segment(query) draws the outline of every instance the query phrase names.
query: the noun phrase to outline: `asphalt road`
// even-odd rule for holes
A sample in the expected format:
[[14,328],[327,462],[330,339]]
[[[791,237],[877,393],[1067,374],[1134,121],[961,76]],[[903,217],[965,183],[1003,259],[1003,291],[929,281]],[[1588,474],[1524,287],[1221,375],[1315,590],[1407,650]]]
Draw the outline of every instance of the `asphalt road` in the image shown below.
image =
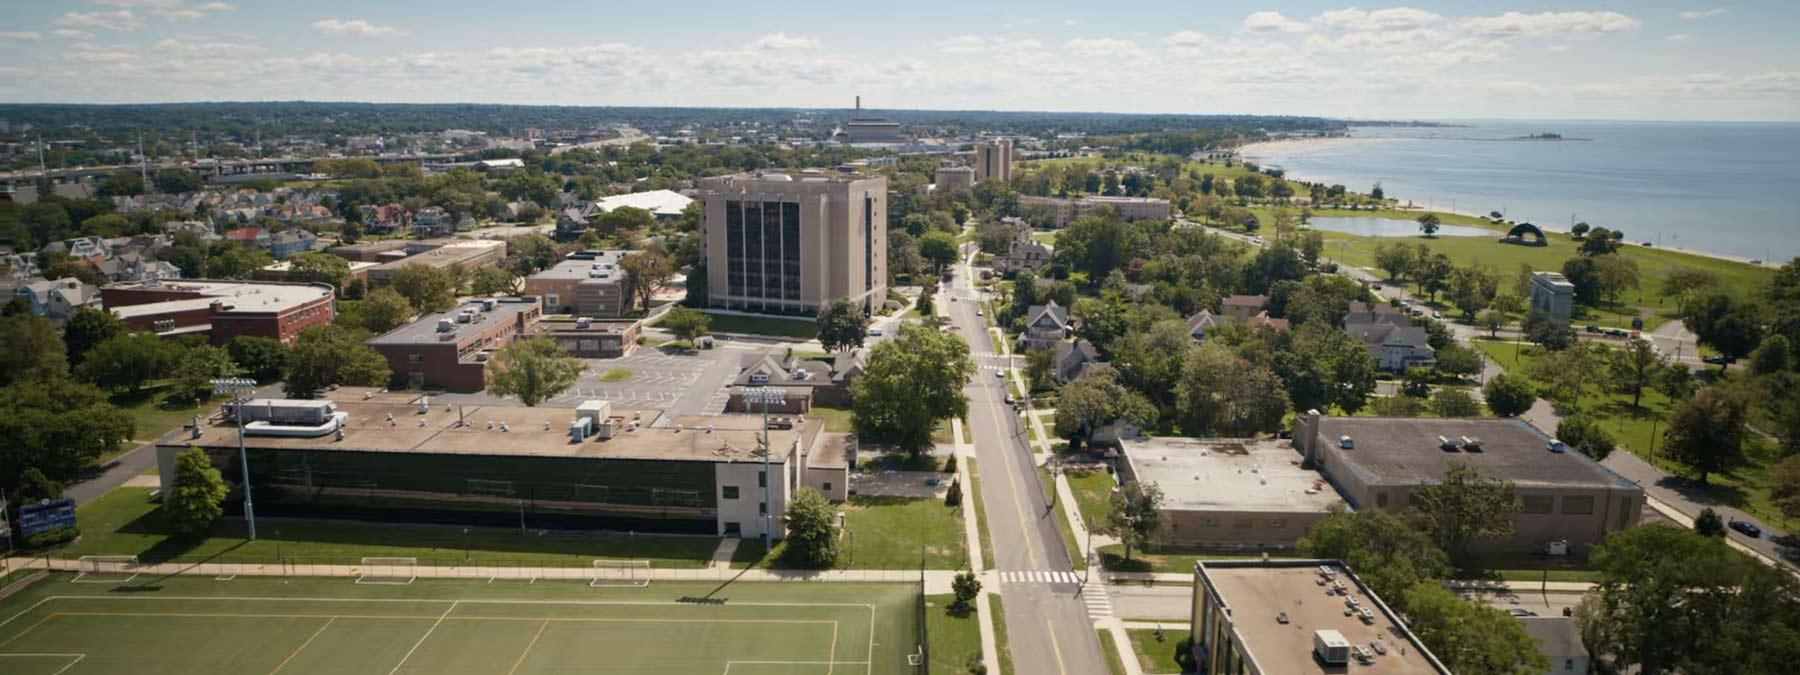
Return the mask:
[[[1068,571],[1072,568],[1059,527],[1039,477],[1022,420],[1005,401],[1007,381],[980,369],[965,389],[969,399],[969,429],[982,476],[982,498],[996,558],[990,565],[1000,571]],[[1015,672],[1039,675],[1084,675],[1109,672],[1092,623],[1075,583],[1030,582],[1002,582],[1000,589]],[[961,300],[946,304],[949,315],[975,353],[997,353],[983,318],[976,315],[978,303]],[[971,297],[971,270],[965,261],[953,282],[954,294]]]

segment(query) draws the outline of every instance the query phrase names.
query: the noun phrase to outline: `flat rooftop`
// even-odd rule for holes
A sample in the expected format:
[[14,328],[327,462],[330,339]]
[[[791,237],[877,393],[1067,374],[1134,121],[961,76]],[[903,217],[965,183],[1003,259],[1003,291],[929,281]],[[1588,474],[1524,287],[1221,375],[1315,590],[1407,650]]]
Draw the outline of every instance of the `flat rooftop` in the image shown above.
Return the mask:
[[[1440,482],[1452,461],[1461,461],[1487,477],[1505,479],[1521,486],[1631,488],[1635,485],[1574,450],[1557,453],[1546,449],[1550,438],[1520,419],[1472,419],[1321,417],[1316,440],[1321,456],[1335,456],[1370,485],[1414,485]],[[1480,451],[1445,451],[1438,437],[1461,441],[1462,436],[1480,440]],[[1339,447],[1341,436],[1352,437],[1355,449],[1346,450]]]
[[1205,511],[1251,510],[1256,511],[1320,512],[1344,501],[1319,473],[1299,467],[1303,456],[1286,442],[1233,439],[1155,438],[1123,441],[1123,451],[1138,481],[1158,484],[1164,495],[1164,508]]
[[[1370,649],[1373,642],[1386,648],[1386,655],[1377,654],[1370,666],[1361,666],[1352,658],[1349,670],[1397,675],[1417,674],[1448,675],[1449,671],[1425,650],[1390,612],[1339,563],[1320,561],[1287,561],[1276,563],[1220,561],[1197,565],[1206,585],[1212,587],[1230,613],[1232,628],[1261,672],[1269,675],[1338,672],[1346,670],[1326,670],[1313,656],[1315,630],[1336,630],[1352,646]],[[1365,623],[1358,617],[1345,615],[1351,598],[1374,613],[1374,623]],[[1331,587],[1320,574],[1321,563],[1336,571],[1335,581],[1344,589],[1342,596],[1329,592]],[[1289,622],[1283,624],[1276,618],[1284,612]]]
[[[479,334],[492,327],[517,320],[518,314],[541,308],[541,304],[535,296],[495,298],[492,310],[485,310],[482,300],[467,301],[450,310],[426,315],[418,320],[371,339],[366,343],[373,346],[453,343],[457,341],[440,338],[446,333],[438,329],[440,319],[448,319],[452,328],[450,332],[459,337]],[[464,311],[473,312],[470,321],[457,323],[457,316]]]
[[634,251],[605,251],[592,260],[565,260],[549,268],[532,275],[529,279],[538,280],[583,280],[587,279],[621,281],[627,276],[623,268],[619,267],[618,262]]
[[[759,451],[761,432],[755,427],[721,421],[709,430],[704,416],[683,419],[694,424],[652,427],[660,412],[615,409],[609,417],[638,426],[609,439],[571,442],[568,425],[576,419],[576,410],[505,405],[462,405],[428,404],[421,414],[417,394],[365,392],[371,397],[364,401],[362,391],[346,388],[332,392],[330,397],[348,417],[342,441],[334,433],[315,437],[245,436],[246,447],[263,449],[618,459],[689,461],[762,461]],[[221,417],[216,421],[203,420],[199,438],[192,438],[189,429],[176,429],[158,441],[162,445],[236,448],[236,427]],[[823,421],[809,420],[793,429],[769,431],[777,460],[784,460],[797,440],[807,447],[823,432]]]
[[460,261],[464,261],[498,247],[503,254],[507,243],[500,240],[454,239],[440,246],[419,252],[396,260],[380,263],[375,269],[396,271],[410,264],[423,264],[439,267],[445,267]]
[[[381,263],[363,261],[347,261],[349,271],[352,275],[379,266]],[[262,270],[270,272],[285,273],[292,269],[293,261],[281,261],[265,266]]]
[[206,309],[215,302],[221,303],[225,313],[259,313],[280,312],[332,297],[333,291],[326,286],[296,283],[199,280],[160,280],[110,284],[105,289],[130,291],[198,293],[198,297],[108,307],[117,315],[124,318]]

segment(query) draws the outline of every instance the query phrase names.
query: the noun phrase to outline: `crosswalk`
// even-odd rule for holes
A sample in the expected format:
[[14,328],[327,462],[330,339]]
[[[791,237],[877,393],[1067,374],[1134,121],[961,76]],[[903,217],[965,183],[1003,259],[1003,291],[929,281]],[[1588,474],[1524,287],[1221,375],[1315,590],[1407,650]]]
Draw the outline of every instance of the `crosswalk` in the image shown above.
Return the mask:
[[1080,574],[1070,571],[1028,570],[1022,571],[998,571],[1001,583],[1041,583],[1064,584],[1081,584]]
[[1113,616],[1113,610],[1105,584],[1101,579],[1095,578],[1082,587],[1081,596],[1090,618],[1101,618]]

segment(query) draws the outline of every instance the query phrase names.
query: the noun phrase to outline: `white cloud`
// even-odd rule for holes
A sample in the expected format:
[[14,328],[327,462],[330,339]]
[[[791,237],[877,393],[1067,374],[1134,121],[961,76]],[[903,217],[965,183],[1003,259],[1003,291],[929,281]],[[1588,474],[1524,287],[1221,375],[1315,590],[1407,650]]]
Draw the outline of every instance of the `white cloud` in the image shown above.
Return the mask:
[[128,9],[114,11],[70,12],[55,21],[56,25],[81,29],[102,29],[118,31],[135,31],[144,27],[144,19]]
[[1163,43],[1173,48],[1181,48],[1196,49],[1212,44],[1211,38],[1200,32],[1188,30],[1181,30],[1162,39]]
[[1496,16],[1476,17],[1464,20],[1459,27],[1474,34],[1493,37],[1557,37],[1588,36],[1635,30],[1642,25],[1637,19],[1618,13],[1607,11],[1573,11],[1569,12],[1546,12],[1531,14],[1511,12]]
[[209,2],[203,4],[188,6],[178,4],[167,7],[159,7],[151,11],[159,17],[172,21],[198,20],[211,13],[226,12],[235,10],[237,6],[223,2]]
[[753,45],[757,48],[767,50],[807,50],[820,48],[821,43],[817,38],[801,36],[790,36],[782,32],[762,36]]
[[80,38],[88,38],[92,37],[92,33],[85,31],[70,29],[57,29],[50,31],[51,35],[63,38],[73,39]]
[[1691,35],[1684,33],[1678,33],[1676,34],[1672,34],[1666,37],[1666,41],[1677,42],[1684,42],[1691,39]]
[[313,22],[311,26],[314,30],[328,35],[341,36],[372,37],[395,37],[408,35],[409,31],[393,27],[379,26],[360,19],[349,20],[325,19]]
[[183,4],[183,0],[88,0],[93,4],[121,8],[128,8],[145,7],[149,8],[164,7],[173,7]]
[[1068,41],[1064,46],[1070,51],[1087,57],[1104,58],[1140,58],[1146,55],[1136,43],[1129,40],[1112,38],[1076,38]]
[[1293,20],[1276,11],[1260,11],[1251,14],[1244,20],[1243,27],[1250,32],[1259,33],[1283,33],[1304,32],[1310,28],[1306,23]]
[[1428,11],[1404,7],[1367,11],[1353,8],[1323,12],[1312,21],[1323,29],[1353,31],[1390,31],[1418,29],[1441,21],[1443,17]]
[[1711,18],[1721,16],[1729,13],[1729,10],[1725,8],[1710,8],[1712,9],[1683,11],[1679,13],[1680,18],[1688,20],[1698,20]]
[[1075,19],[1066,19],[1061,23],[1065,26],[1073,27],[1079,25],[1079,21]]
[[42,38],[42,34],[34,31],[5,31],[0,33],[0,39],[20,41],[37,41]]

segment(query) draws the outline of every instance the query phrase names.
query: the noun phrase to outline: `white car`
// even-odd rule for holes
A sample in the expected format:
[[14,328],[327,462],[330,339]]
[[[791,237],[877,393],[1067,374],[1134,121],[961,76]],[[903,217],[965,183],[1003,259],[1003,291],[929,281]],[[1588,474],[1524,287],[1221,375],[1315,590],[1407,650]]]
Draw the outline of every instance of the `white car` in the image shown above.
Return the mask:
[[1004,370],[998,370],[994,372],[997,378],[1003,379],[1007,376]]
[[983,317],[985,312],[981,309],[977,309],[976,313],[978,317]]
[[883,330],[879,328],[873,328],[867,331],[867,335],[870,337],[879,337],[883,335]]

